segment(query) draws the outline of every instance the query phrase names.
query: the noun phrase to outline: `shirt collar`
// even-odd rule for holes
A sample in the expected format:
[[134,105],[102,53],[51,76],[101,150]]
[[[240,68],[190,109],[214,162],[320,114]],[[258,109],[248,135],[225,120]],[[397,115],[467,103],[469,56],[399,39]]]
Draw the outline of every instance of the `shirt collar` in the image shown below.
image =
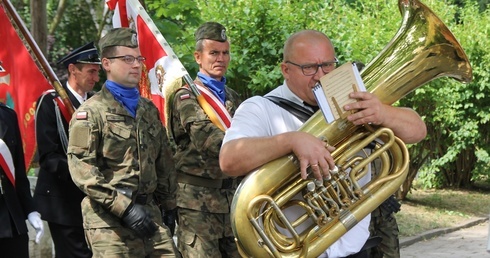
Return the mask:
[[282,97],[299,105],[304,106],[303,104],[303,100],[300,98],[290,90],[286,82],[285,80],[281,86],[277,88],[279,90],[278,95]]
[[67,80],[66,84],[68,89],[75,97],[79,102],[80,104],[84,102],[87,98],[87,94],[86,92],[84,96],[79,95],[71,86],[68,82]]

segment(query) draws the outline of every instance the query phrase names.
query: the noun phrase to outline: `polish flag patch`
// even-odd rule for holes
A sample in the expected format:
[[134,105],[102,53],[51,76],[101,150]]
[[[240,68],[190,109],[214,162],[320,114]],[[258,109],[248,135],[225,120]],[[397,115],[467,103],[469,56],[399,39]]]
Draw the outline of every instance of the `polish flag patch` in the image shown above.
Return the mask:
[[88,117],[88,113],[85,111],[79,111],[81,112],[77,112],[76,117],[77,120],[86,120]]
[[188,98],[190,98],[190,94],[184,94],[180,96],[180,100],[190,99]]

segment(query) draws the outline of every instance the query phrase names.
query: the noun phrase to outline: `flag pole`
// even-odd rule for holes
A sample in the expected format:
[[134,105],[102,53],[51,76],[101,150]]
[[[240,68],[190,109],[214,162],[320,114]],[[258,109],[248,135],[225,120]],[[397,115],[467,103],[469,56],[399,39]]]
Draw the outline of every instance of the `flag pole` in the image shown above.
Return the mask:
[[56,75],[49,64],[36,43],[20,17],[15,10],[9,0],[0,0],[3,2],[8,14],[9,14],[22,34],[36,58],[42,67],[42,70],[47,74],[52,85],[60,96],[65,106],[70,114],[71,115],[75,112],[72,104],[66,92],[59,81]]

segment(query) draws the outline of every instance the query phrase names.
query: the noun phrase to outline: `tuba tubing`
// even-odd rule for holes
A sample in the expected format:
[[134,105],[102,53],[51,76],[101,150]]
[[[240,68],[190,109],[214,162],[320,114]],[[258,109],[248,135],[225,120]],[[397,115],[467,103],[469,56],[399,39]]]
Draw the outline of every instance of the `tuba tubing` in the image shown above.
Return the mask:
[[[299,166],[293,154],[279,158],[264,165],[247,175],[238,188],[233,199],[231,209],[231,219],[232,227],[239,250],[243,257],[317,257],[359,221],[370,213],[391,195],[397,191],[407,176],[409,157],[405,144],[388,129],[382,128],[375,130],[367,126],[356,126],[345,119],[339,119],[327,125],[321,112],[316,112],[299,130],[328,140],[329,144],[336,147],[336,151],[332,153],[340,172],[331,179],[319,184],[312,179],[302,180],[299,175]],[[432,11],[418,0],[398,0],[398,6],[403,19],[399,30],[387,45],[360,73],[368,91],[373,93],[385,104],[392,104],[417,88],[434,79],[446,76],[468,84],[472,78],[472,69],[466,54],[452,33]],[[366,168],[376,157],[383,161],[382,172],[362,188],[358,187],[357,179],[366,172]],[[352,155],[365,147],[369,137],[380,138],[386,146],[378,147],[371,156],[359,162]],[[295,221],[288,221],[281,210],[291,206],[301,206],[306,213]],[[303,231],[298,232],[294,229],[298,224],[311,219],[317,223]],[[294,195],[309,192],[311,199],[308,203],[293,200]],[[279,226],[290,233],[285,235],[276,231]],[[318,190],[310,191],[311,184],[316,184]],[[351,199],[343,199],[344,195],[349,195]],[[377,149],[386,149],[383,153]],[[350,172],[344,173],[350,167]],[[358,164],[351,167],[352,163]]]

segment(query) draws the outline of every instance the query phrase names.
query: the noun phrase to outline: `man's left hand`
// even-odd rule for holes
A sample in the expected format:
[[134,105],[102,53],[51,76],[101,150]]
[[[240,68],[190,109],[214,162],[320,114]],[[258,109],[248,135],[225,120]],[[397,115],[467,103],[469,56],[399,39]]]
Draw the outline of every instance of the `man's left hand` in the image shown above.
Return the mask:
[[377,96],[372,93],[366,92],[353,92],[349,94],[350,98],[358,100],[355,102],[351,103],[344,106],[344,110],[349,111],[355,111],[346,118],[355,125],[370,124],[378,125],[382,125],[386,117],[386,106],[381,102]]
[[164,224],[170,229],[172,237],[174,234],[176,225],[176,221],[178,224],[178,221],[177,208],[173,208],[175,209],[165,211],[165,210],[162,209],[162,219]]
[[36,211],[35,211],[28,214],[28,220],[32,227],[35,229],[36,233],[35,243],[38,244],[39,244],[41,238],[44,234],[44,225],[42,220],[41,219],[41,215]]

